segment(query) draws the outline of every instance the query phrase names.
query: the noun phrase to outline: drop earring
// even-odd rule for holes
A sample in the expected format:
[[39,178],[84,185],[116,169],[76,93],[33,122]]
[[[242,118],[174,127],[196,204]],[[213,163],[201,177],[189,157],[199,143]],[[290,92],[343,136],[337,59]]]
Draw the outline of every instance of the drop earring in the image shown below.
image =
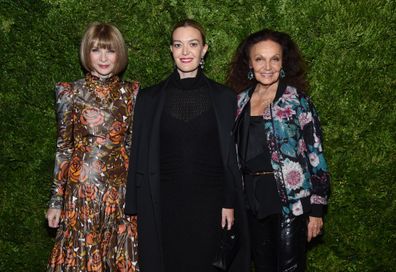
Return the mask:
[[248,80],[252,80],[254,77],[253,71],[251,67],[247,75]]
[[202,57],[199,64],[201,69],[203,70],[204,68],[205,62],[203,58]]
[[286,74],[283,68],[281,68],[280,72],[280,76],[281,78],[285,78]]

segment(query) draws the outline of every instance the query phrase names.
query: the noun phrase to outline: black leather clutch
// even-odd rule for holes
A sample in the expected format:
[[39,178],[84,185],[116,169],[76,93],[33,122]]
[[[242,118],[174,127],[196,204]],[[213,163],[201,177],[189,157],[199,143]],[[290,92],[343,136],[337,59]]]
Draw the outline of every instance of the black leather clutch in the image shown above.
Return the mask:
[[227,271],[231,265],[240,247],[239,240],[239,234],[235,225],[230,229],[232,230],[222,229],[221,240],[214,259],[212,265],[224,271]]

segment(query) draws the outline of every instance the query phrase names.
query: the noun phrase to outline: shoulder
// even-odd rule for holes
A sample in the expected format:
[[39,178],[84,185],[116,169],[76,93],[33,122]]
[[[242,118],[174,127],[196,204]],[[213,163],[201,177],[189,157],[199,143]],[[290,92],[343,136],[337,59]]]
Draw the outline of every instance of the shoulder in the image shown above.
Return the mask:
[[62,99],[71,98],[75,93],[76,86],[82,85],[85,81],[82,79],[71,82],[57,82],[55,85],[55,94],[57,98],[58,99]]
[[292,103],[295,102],[306,103],[306,101],[310,100],[310,97],[307,95],[302,91],[293,86],[289,85],[286,85],[284,90],[280,98],[282,101],[286,102],[288,101]]
[[314,104],[313,103],[311,97],[302,91],[292,86],[288,85],[285,89],[280,99],[283,103],[290,106],[294,108],[297,108],[303,112],[309,112],[315,110]]
[[131,90],[136,91],[140,89],[140,82],[136,80],[129,81],[127,80],[122,80],[124,81],[120,81],[122,82],[122,86],[128,89],[129,90]]
[[217,82],[211,79],[207,78],[206,78],[208,85],[209,83],[210,89],[214,89],[214,94],[216,94],[216,96],[220,96],[223,99],[232,101],[232,103],[236,103],[236,99],[237,95],[236,94],[232,89],[227,86]]
[[236,96],[236,94],[232,89],[225,85],[211,79],[206,77],[206,79],[211,86],[219,91],[220,91],[233,96]]
[[157,84],[142,88],[140,92],[139,93],[140,96],[149,97],[156,96],[160,91],[161,90],[166,86],[168,79],[165,79],[158,83]]
[[254,88],[252,85],[241,92],[237,95],[237,103],[239,111],[238,114],[241,110],[241,109],[245,107],[249,101],[250,99],[251,94]]
[[135,80],[131,81],[127,81],[123,80],[125,81],[121,81],[121,88],[125,89],[127,93],[130,93],[136,96],[140,90],[140,84],[139,82]]

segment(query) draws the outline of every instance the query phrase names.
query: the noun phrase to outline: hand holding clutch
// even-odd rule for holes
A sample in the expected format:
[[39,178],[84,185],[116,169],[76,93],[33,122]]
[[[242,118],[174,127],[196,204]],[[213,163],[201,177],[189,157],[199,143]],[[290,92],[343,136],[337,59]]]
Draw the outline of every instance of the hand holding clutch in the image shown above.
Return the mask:
[[224,271],[227,271],[231,265],[240,247],[239,240],[239,235],[236,225],[232,225],[234,226],[229,230],[226,228],[222,229],[222,235],[219,246],[216,253],[215,257],[212,263],[212,265]]

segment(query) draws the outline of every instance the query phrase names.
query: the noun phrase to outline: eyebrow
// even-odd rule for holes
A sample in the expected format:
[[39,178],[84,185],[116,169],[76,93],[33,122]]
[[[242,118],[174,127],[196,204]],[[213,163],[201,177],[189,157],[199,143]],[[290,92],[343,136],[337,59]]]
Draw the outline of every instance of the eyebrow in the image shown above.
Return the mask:
[[[192,40],[187,40],[187,42],[191,42],[194,41],[201,42],[197,39],[190,39]],[[183,41],[179,40],[173,40],[172,43],[176,42],[180,42],[183,43]]]
[[[271,56],[272,59],[272,57],[281,56],[281,53],[277,54],[279,53],[276,54]],[[262,56],[262,54],[254,54],[253,56],[255,57],[260,56]]]

